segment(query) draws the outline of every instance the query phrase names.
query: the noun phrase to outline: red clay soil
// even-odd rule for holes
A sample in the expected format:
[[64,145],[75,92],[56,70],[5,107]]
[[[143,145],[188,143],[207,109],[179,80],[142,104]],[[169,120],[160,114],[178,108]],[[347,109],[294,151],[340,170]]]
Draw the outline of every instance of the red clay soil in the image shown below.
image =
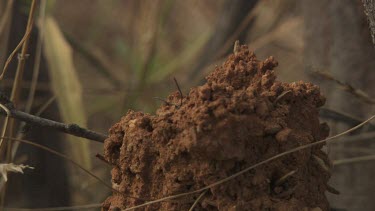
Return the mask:
[[[167,104],[160,107],[154,115],[131,111],[110,129],[110,136],[105,142],[105,157],[112,166],[112,186],[122,194],[114,192],[103,204],[103,210],[120,210],[144,203],[142,199],[151,200],[195,190],[211,184],[279,153],[292,148],[324,139],[328,134],[327,124],[320,124],[318,117],[318,108],[324,104],[325,98],[321,95],[318,87],[310,83],[298,82],[289,84],[277,81],[273,69],[278,63],[271,57],[263,61],[257,60],[254,54],[248,50],[247,46],[241,46],[235,54],[230,55],[227,61],[206,77],[207,82],[203,85],[191,89],[190,93],[181,100],[179,92],[172,93],[167,100]],[[196,206],[196,210],[329,210],[329,206],[325,193],[330,175],[324,163],[329,163],[327,156],[321,149],[322,145],[296,152],[260,166],[225,183],[209,189]],[[150,205],[137,210],[189,210],[199,194],[197,194]]]

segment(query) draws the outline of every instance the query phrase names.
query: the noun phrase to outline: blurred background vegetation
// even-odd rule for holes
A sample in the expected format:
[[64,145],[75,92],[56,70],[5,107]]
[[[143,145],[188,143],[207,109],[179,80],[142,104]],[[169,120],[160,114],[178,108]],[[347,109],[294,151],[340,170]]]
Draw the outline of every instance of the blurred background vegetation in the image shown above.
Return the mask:
[[[34,114],[41,110],[40,116],[69,123],[73,122],[97,131],[104,133],[130,109],[153,113],[162,102],[153,97],[165,98],[169,92],[177,90],[173,80],[174,76],[186,94],[190,87],[201,84],[206,74],[222,63],[227,55],[232,51],[235,40],[248,45],[261,60],[273,55],[280,63],[276,70],[279,80],[286,82],[302,80],[314,82],[320,86],[327,99],[322,120],[328,122],[333,134],[353,126],[375,111],[373,103],[347,91],[344,86],[320,76],[314,71],[322,71],[362,92],[369,94],[368,99],[372,99],[375,86],[375,54],[362,4],[360,0],[213,0],[47,0],[38,0],[34,27],[31,34],[26,63],[17,108]],[[5,206],[31,208],[65,206],[101,203],[111,192],[105,186],[64,160],[49,153],[26,145],[10,145],[13,153],[12,162],[33,165],[36,170],[27,170],[24,175],[12,174],[4,192],[4,183],[1,183]],[[373,161],[334,166],[331,185],[340,191],[340,195],[327,194],[332,206],[352,210],[375,210],[375,203],[373,199],[375,170]],[[32,127],[25,131],[11,133],[50,147],[66,154],[110,184],[110,167],[94,156],[102,151],[102,145],[78,138],[62,135],[53,131]],[[0,0],[0,67],[4,66],[5,61],[25,34],[31,0]],[[332,160],[374,154],[375,143],[366,140],[359,142],[338,143],[327,146],[327,150]],[[14,81],[17,59],[10,63],[9,70],[0,84],[1,90],[10,96]],[[34,83],[36,85],[34,99],[29,98]],[[367,127],[359,133],[369,133],[375,127]],[[9,156],[9,152],[3,152],[3,157]]]

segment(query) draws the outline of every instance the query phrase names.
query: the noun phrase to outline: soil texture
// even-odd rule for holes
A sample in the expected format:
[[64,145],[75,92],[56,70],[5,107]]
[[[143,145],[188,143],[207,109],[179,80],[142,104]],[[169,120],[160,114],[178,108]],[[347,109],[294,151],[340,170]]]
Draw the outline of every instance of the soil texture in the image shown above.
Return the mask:
[[[318,109],[326,102],[317,85],[303,82],[286,83],[278,82],[273,69],[278,65],[273,56],[260,62],[247,46],[242,45],[220,66],[207,76],[205,84],[191,89],[188,95],[183,96],[177,91],[169,95],[165,105],[161,106],[154,115],[131,111],[110,129],[110,134],[104,145],[104,157],[112,166],[112,185],[117,191],[103,203],[103,210],[119,210],[141,204],[146,201],[191,191],[204,187],[240,171],[256,163],[292,148],[327,138],[329,129],[326,124],[319,122]],[[315,210],[329,210],[329,205],[325,195],[329,174],[329,161],[321,145],[290,154],[249,171],[229,181],[208,190],[198,203],[195,210]],[[137,210],[189,210],[199,194],[150,205]]]

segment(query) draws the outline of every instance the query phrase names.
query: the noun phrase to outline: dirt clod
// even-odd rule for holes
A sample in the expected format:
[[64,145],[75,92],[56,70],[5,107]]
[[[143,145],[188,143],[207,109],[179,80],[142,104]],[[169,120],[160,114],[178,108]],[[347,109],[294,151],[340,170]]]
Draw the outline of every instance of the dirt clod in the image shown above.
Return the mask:
[[[327,125],[319,123],[318,109],[325,101],[317,86],[310,83],[298,82],[289,84],[277,81],[273,68],[278,65],[273,56],[262,62],[256,59],[255,55],[245,46],[240,46],[236,53],[229,56],[228,60],[206,77],[207,82],[203,85],[190,90],[189,94],[184,97],[180,107],[180,94],[176,91],[168,97],[169,104],[160,107],[154,115],[131,111],[110,129],[110,136],[105,142],[104,156],[113,167],[112,174],[112,184],[121,194],[114,192],[103,204],[103,210],[108,210],[112,207],[126,208],[141,204],[147,201],[199,189],[229,176],[265,159],[292,148],[324,139],[327,135]],[[328,210],[329,206],[325,194],[330,174],[317,163],[313,156],[319,156],[323,161],[328,159],[319,146],[293,153],[256,168],[220,185],[211,188],[200,201],[194,210]],[[192,205],[199,194],[180,198],[150,205],[140,210],[188,210]]]

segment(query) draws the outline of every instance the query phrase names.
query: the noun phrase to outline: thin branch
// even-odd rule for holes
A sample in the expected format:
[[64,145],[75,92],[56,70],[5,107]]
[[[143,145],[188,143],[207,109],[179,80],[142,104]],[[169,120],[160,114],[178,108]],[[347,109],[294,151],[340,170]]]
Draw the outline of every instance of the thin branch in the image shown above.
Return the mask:
[[118,192],[118,191],[112,188],[112,187],[97,176],[92,173],[81,165],[72,159],[65,155],[52,149],[42,145],[26,140],[19,139],[15,138],[7,137],[0,137],[11,141],[15,141],[30,145],[44,150],[63,158],[76,166],[94,178],[110,189],[114,191]]
[[20,42],[13,51],[8,58],[5,64],[2,72],[0,76],[0,80],[2,80],[7,70],[10,63],[17,52],[22,46],[23,44],[29,36],[32,30],[30,29],[28,29],[25,34],[23,38],[22,38]]
[[[59,122],[43,118],[36,116],[20,111],[17,110],[13,108],[8,108],[10,112],[10,117],[17,119],[36,126],[49,128],[55,130],[76,136],[103,143],[107,137],[108,136],[103,134],[83,128],[76,124],[66,124]],[[4,115],[7,113],[3,110],[1,110],[0,113]]]
[[281,177],[277,180],[276,179],[275,186],[278,186],[284,183],[286,180],[297,172],[297,168],[296,170],[293,170],[287,173]]
[[351,94],[365,102],[369,104],[375,104],[375,99],[371,97],[365,92],[363,90],[354,88],[351,84],[344,82],[343,82],[339,80],[329,73],[327,72],[317,70],[313,70],[312,72],[318,75],[327,80],[333,81],[334,82],[340,86],[346,91]]
[[179,85],[175,77],[174,80],[175,84],[178,89],[180,96],[180,108],[182,106],[183,94]]
[[168,106],[170,106],[172,104],[170,103],[166,100],[159,97],[154,97],[155,100],[158,100],[163,102]]
[[112,165],[106,160],[104,156],[98,153],[97,153],[95,157],[107,164],[107,165],[112,167]]
[[284,156],[300,150],[306,149],[314,146],[332,141],[361,127],[370,121],[374,118],[375,118],[375,115],[374,115],[360,124],[345,131],[329,138],[312,143],[300,146],[276,155],[253,165],[230,176],[199,189],[192,191],[174,195],[169,196],[155,200],[144,203],[139,205],[124,209],[123,211],[133,210],[139,208],[143,207],[160,202],[168,200],[182,197],[194,194],[200,193],[206,190],[214,187],[224,183],[233,179],[257,167],[277,159]]
[[36,116],[40,116],[51,104],[55,101],[56,97],[54,94],[53,96],[49,98],[47,102],[42,105],[37,111],[35,114]]
[[[31,145],[38,148],[42,149],[58,156],[70,162],[88,174],[107,187],[111,190],[118,194],[122,194],[122,193],[115,189],[111,187],[112,186],[108,184],[100,178],[78,163],[72,159],[67,156],[48,147],[27,140],[9,137],[0,137],[6,139],[7,139],[10,141],[15,141]],[[146,199],[136,197],[127,195],[126,197],[132,198],[134,199],[146,201]]]
[[207,192],[209,190],[205,190],[204,193],[203,191],[195,201],[189,210],[189,211],[193,211],[196,206],[197,206],[199,202],[202,198]]

